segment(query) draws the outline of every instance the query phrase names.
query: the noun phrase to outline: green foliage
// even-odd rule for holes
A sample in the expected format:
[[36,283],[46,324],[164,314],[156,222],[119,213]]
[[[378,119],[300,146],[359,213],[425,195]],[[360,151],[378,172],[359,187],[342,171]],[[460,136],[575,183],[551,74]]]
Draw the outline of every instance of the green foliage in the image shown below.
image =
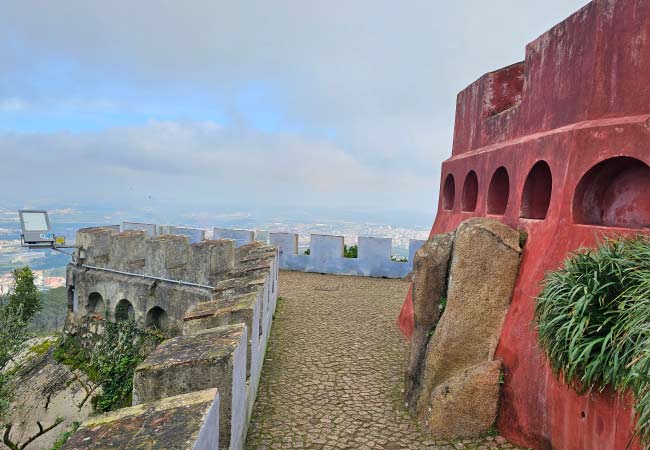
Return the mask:
[[64,286],[57,288],[41,292],[41,303],[42,307],[40,311],[35,314],[29,325],[29,329],[38,334],[51,334],[61,330],[64,324],[67,308],[67,297],[66,288]]
[[80,426],[80,422],[74,421],[70,429],[64,432],[60,433],[50,450],[60,450],[63,446],[68,440],[77,430]]
[[41,342],[29,348],[29,351],[39,356],[44,354],[47,353],[52,346],[55,342],[54,340],[46,339]]
[[14,398],[13,381],[13,374],[0,373],[0,420],[4,420],[7,416],[11,403]]
[[524,248],[527,242],[528,238],[528,233],[526,230],[522,229],[518,229],[519,235],[519,242],[520,248]]
[[102,412],[110,411],[131,405],[131,400],[133,377],[135,369],[146,357],[164,338],[160,331],[140,330],[134,320],[128,320],[117,322],[105,322],[105,331],[92,346],[82,347],[74,337],[66,337],[55,351],[54,356],[58,361],[65,364],[86,374],[89,380],[101,386],[102,392],[92,398],[92,403],[95,409]]
[[8,297],[8,305],[16,310],[20,309],[24,321],[27,322],[41,309],[41,296],[34,283],[34,275],[30,268],[26,267],[15,269],[12,273],[14,281],[14,286]]
[[28,339],[27,325],[23,318],[22,309],[20,305],[16,308],[11,305],[5,305],[0,307],[0,368],[3,372],[0,373],[0,419],[4,419],[8,411],[11,402],[13,398],[13,372],[4,370],[8,364],[24,342]]
[[0,308],[0,370],[4,369],[7,364],[15,354],[24,341],[28,340],[29,334],[27,331],[27,324],[23,318],[22,309],[19,305],[16,309],[11,305],[5,305]]
[[650,330],[648,319],[650,315],[650,237],[640,236],[630,239],[605,240],[597,249],[580,251],[568,259],[560,270],[547,274],[543,290],[536,300],[535,318],[538,325],[540,344],[547,354],[554,372],[580,393],[596,390],[601,391],[610,385],[619,392],[630,389],[636,398],[637,431],[646,447],[650,446]]
[[390,258],[391,261],[398,262],[408,262],[408,258],[403,256],[393,255]]
[[444,311],[446,308],[447,303],[447,299],[446,297],[442,297],[440,300],[438,307],[439,311],[439,317],[441,317],[444,312]]
[[357,245],[353,245],[348,247],[347,245],[344,245],[344,257],[349,258],[357,258],[358,256],[358,247]]
[[[358,256],[358,246],[356,245],[348,246],[344,244],[344,254],[343,256],[347,258],[357,258]],[[302,253],[305,255],[310,255],[311,252],[309,247]]]

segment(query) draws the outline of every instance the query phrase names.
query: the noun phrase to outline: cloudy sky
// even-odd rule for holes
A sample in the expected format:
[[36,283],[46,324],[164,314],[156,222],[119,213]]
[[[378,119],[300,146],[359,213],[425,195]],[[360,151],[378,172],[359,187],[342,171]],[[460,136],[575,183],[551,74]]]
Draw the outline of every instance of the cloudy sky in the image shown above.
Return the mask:
[[437,198],[440,162],[449,157],[456,93],[485,72],[522,60],[525,44],[585,4],[586,0],[340,1],[279,0],[269,1],[173,0],[103,1],[73,0],[1,0],[0,5],[0,182],[4,203],[48,207],[54,204],[109,204],[117,207],[151,203],[158,208],[212,210],[234,205],[244,210],[263,205],[306,208],[320,206],[345,209],[425,211],[433,214]]

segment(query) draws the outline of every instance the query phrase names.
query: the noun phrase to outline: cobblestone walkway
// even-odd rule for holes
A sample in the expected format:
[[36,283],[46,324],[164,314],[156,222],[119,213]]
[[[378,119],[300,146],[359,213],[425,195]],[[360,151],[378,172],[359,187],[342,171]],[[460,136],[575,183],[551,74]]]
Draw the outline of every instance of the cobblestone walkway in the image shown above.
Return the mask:
[[280,277],[280,295],[283,300],[279,301],[264,364],[260,389],[249,430],[247,449],[427,449],[473,449],[516,448],[498,436],[489,436],[481,440],[447,443],[433,442],[420,432],[414,421],[407,415],[400,401],[402,380],[406,364],[407,348],[400,338],[394,324],[408,286],[406,281],[311,274],[295,272],[281,272]]

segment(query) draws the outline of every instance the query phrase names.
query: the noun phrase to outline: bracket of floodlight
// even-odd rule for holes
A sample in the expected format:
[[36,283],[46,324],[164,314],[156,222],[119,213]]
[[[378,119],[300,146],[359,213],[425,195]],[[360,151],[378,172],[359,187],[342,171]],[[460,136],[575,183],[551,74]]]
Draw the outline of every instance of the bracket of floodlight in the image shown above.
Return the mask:
[[52,230],[49,218],[48,212],[44,210],[21,210],[18,212],[21,225],[21,247],[25,247],[31,249],[47,249],[57,251],[74,258],[74,253],[70,253],[62,249],[75,249],[79,247],[75,245],[67,245],[64,236],[56,236]]

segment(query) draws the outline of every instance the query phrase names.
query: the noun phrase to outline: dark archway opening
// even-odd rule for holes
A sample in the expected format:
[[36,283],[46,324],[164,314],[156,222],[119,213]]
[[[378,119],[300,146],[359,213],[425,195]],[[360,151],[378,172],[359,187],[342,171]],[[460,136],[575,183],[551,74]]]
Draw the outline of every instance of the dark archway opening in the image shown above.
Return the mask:
[[102,296],[98,292],[94,292],[89,295],[87,309],[89,314],[103,318],[105,317],[105,303]]
[[584,174],[577,186],[573,200],[573,223],[616,227],[637,228],[650,228],[650,167],[640,160],[629,157],[615,157],[598,163]]
[[155,306],[148,311],[146,316],[145,323],[145,327],[149,329],[166,330],[168,327],[168,318],[167,314],[165,310],[157,306]]
[[133,305],[126,299],[121,299],[116,306],[115,315],[116,321],[120,321],[133,320],[135,317],[135,311]]
[[67,308],[69,312],[76,312],[74,306],[75,287],[71,284],[67,289]]
[[525,181],[521,199],[520,217],[524,218],[542,220],[546,218],[550,203],[552,191],[552,174],[549,166],[547,162],[542,160],[535,163],[529,172]]
[[455,196],[455,180],[452,174],[448,174],[445,180],[443,188],[442,205],[442,210],[452,210],[454,206]]
[[478,179],[476,174],[472,169],[467,175],[463,187],[462,200],[461,205],[462,211],[467,212],[471,212],[475,211],[477,203],[478,191]]
[[494,173],[491,180],[488,191],[487,204],[487,213],[490,214],[503,215],[505,212],[508,204],[510,187],[509,182],[509,178],[507,170],[503,167],[499,167]]

